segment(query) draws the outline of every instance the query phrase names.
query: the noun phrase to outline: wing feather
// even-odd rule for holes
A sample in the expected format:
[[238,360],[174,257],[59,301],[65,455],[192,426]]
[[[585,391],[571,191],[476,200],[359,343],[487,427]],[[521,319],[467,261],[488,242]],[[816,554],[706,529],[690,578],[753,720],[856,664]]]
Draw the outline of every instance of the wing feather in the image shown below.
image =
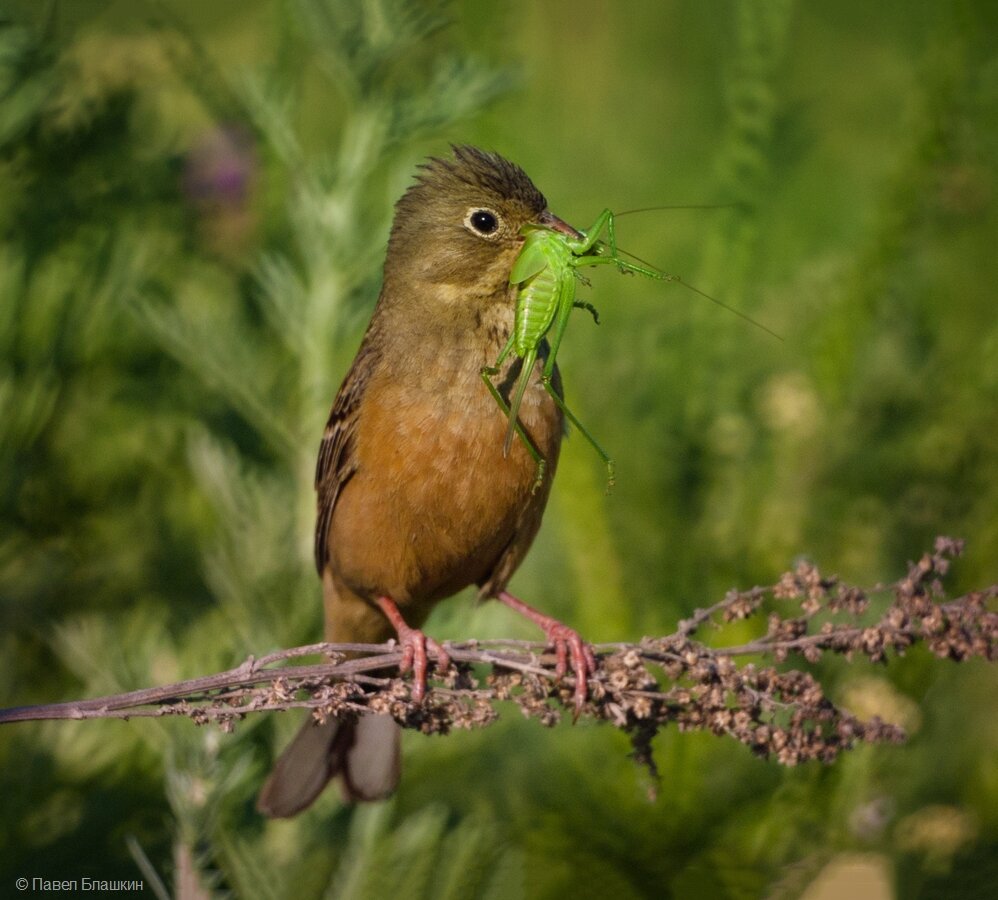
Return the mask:
[[317,516],[314,549],[316,567],[321,576],[328,559],[327,538],[332,517],[340,491],[356,470],[357,465],[354,453],[354,445],[360,404],[371,375],[375,357],[365,340],[334,401],[320,446],[315,475],[315,487],[317,494]]

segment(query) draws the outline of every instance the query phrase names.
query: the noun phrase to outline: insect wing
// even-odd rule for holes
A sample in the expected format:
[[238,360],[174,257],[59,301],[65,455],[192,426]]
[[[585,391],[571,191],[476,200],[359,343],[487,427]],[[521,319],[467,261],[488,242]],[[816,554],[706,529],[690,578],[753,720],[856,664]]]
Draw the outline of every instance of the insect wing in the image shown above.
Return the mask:
[[544,248],[543,232],[534,232],[527,237],[522,249],[514,262],[509,278],[510,284],[521,284],[542,271],[550,263]]

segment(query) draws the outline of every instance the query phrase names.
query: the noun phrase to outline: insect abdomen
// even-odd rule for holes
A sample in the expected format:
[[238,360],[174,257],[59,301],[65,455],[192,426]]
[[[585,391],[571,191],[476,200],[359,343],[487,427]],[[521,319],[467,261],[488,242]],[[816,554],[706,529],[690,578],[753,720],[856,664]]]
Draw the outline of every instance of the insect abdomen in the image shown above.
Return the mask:
[[527,282],[520,290],[515,313],[514,329],[516,354],[522,356],[532,347],[536,347],[550,328],[557,310],[559,291],[558,277],[552,266],[548,266]]

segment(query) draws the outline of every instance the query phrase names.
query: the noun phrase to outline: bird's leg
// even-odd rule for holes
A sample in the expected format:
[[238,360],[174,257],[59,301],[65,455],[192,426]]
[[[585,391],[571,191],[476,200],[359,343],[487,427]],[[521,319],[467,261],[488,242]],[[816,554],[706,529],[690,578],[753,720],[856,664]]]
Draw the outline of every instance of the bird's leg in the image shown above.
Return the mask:
[[402,673],[413,670],[412,699],[417,702],[421,702],[425,695],[428,664],[428,650],[435,655],[438,671],[443,672],[450,667],[450,658],[445,649],[436,641],[426,636],[421,630],[413,628],[406,623],[396,603],[388,596],[377,597],[375,602],[395,629],[402,649],[402,658],[399,668]]
[[574,697],[577,716],[588,695],[588,677],[595,672],[596,664],[592,647],[582,639],[577,631],[531,607],[506,591],[500,591],[496,598],[505,605],[526,617],[543,629],[549,643],[554,647],[556,655],[556,677],[561,678],[566,673],[569,655],[571,658],[571,667],[576,679]]

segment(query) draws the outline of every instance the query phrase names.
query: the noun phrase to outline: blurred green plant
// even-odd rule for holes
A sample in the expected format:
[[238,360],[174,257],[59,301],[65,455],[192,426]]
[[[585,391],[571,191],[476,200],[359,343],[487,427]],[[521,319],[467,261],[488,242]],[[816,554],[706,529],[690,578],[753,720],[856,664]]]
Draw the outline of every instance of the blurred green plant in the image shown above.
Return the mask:
[[[528,87],[458,138],[495,147],[528,168],[565,218],[565,199],[585,210],[634,205],[614,192],[637,184],[643,203],[739,198],[741,206],[711,220],[706,241],[684,222],[630,220],[622,245],[643,254],[641,228],[693,284],[757,315],[787,338],[779,350],[708,307],[633,285],[610,317],[594,279],[604,327],[574,329],[561,355],[570,404],[599,431],[621,466],[616,495],[604,498],[599,470],[575,440],[565,447],[546,526],[520,580],[525,593],[598,638],[631,638],[671,627],[689,608],[769,577],[803,552],[863,583],[878,580],[938,531],[969,538],[957,587],[994,582],[998,495],[998,333],[993,314],[998,88],[994,14],[986,0],[901,8],[846,2],[832,11],[786,2],[629,4],[626,16],[592,15],[580,0],[494,5],[399,2],[159,3],[136,17],[133,4],[54,4],[54,20],[30,26],[41,5],[9,0],[0,30],[0,539],[0,689],[11,704],[163,683],[318,636],[320,604],[308,557],[316,438],[375,291],[390,207],[429,142],[509,89],[511,78],[461,51],[462,37],[502,60],[523,54]],[[391,807],[351,812],[330,801],[298,822],[261,824],[249,808],[281,720],[222,735],[171,722],[18,726],[0,746],[2,881],[30,871],[70,877],[135,873],[126,846],[167,884],[251,895],[376,896],[450,890],[471,858],[466,895],[527,896],[798,896],[834,853],[859,847],[891,862],[901,896],[974,896],[996,858],[998,794],[994,678],[975,669],[944,673],[918,653],[881,673],[822,670],[833,690],[921,713],[911,745],[782,774],[706,737],[664,734],[656,745],[663,797],[649,806],[621,737],[579,727],[546,734],[508,719],[486,733],[407,743],[406,784]],[[505,633],[507,621],[488,607],[457,623],[444,609],[433,630],[444,637]],[[944,853],[925,838],[950,824]]]
[[[7,485],[0,548],[3,594],[23,598],[20,624],[16,602],[3,610],[15,633],[34,630],[37,642],[52,643],[67,669],[91,691],[126,689],[317,636],[320,615],[310,550],[315,500],[311,494],[316,441],[361,310],[370,307],[377,288],[387,205],[373,202],[386,176],[398,183],[400,163],[411,169],[412,144],[477,110],[510,86],[510,75],[447,49],[445,4],[303,0],[276,18],[280,34],[272,61],[232,73],[221,70],[195,34],[161,6],[155,34],[157,75],[172,74],[206,110],[209,136],[185,158],[167,137],[150,133],[139,96],[145,84],[117,84],[102,92],[89,85],[86,104],[76,104],[73,57],[23,26],[7,23],[0,33],[0,149],[5,183],[1,401],[5,469],[16,476]],[[248,853],[244,842],[222,843],[260,776],[250,727],[238,740],[222,741],[216,732],[176,735],[158,722],[95,747],[87,737],[86,777],[118,767],[139,752],[162,766],[174,828],[171,855],[182,874],[208,889],[218,883],[220,870],[237,885],[236,863]],[[333,153],[308,147],[303,110],[308,80],[301,59],[322,76],[325,101],[334,112],[323,142]],[[105,610],[40,610],[45,592],[64,594],[85,573],[83,593],[105,593]],[[250,214],[235,228],[219,222],[259,203],[265,211],[269,232],[255,239]],[[170,526],[186,530],[183,550],[163,570],[148,555],[168,552]],[[410,823],[401,830],[430,849],[442,839],[443,828]],[[38,668],[6,678],[9,694],[43,668],[43,652],[17,654]],[[54,525],[48,542],[33,540],[41,516]],[[140,518],[122,507],[150,498]],[[224,847],[244,846],[229,867]],[[285,198],[279,205],[257,195],[272,190]],[[50,480],[54,470],[70,483],[64,487]],[[146,855],[163,860],[161,842]]]

